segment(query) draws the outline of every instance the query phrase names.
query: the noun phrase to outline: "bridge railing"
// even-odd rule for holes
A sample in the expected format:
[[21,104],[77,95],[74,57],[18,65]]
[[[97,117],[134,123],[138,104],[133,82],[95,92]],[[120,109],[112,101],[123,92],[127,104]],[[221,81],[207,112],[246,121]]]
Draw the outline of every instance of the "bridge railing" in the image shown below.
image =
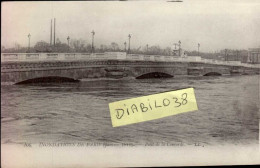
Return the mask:
[[1,61],[4,61],[2,62],[7,61],[30,61],[39,60],[40,54],[36,53],[21,53],[23,54],[19,53],[2,53],[1,56]]
[[127,60],[144,61],[167,62],[192,62],[212,64],[231,66],[242,66],[252,68],[260,68],[260,64],[250,64],[242,63],[238,61],[226,61],[209,59],[205,59],[198,56],[182,57],[171,56],[153,55],[130,54],[128,54],[121,52],[107,52],[103,53],[1,53],[1,62],[14,62],[27,61],[25,62],[32,61],[60,61],[83,60]]

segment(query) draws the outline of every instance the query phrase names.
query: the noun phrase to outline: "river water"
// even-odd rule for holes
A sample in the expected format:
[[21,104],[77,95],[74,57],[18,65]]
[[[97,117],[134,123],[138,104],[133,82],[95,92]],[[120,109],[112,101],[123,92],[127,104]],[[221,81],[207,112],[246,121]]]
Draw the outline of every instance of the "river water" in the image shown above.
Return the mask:
[[[29,142],[33,143],[46,142],[94,142],[127,143],[141,144],[162,142],[173,143],[193,144],[198,142],[206,145],[223,144],[257,144],[259,135],[259,76],[254,75],[252,76],[231,76],[209,77],[178,77],[167,79],[143,79],[139,80],[130,78],[126,79],[85,79],[77,83],[56,83],[25,85],[15,85],[1,84],[1,122],[2,126],[1,135],[1,143],[18,143]],[[194,87],[199,110],[194,112],[190,112],[150,121],[120,127],[112,128],[108,103],[124,99],[180,89],[188,87]]]

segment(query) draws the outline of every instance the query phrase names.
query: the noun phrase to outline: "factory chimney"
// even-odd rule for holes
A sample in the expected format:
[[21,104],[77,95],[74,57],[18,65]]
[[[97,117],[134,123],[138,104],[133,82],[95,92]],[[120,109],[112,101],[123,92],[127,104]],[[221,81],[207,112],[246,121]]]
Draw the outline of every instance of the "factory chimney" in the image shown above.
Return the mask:
[[50,45],[52,45],[52,20],[51,18],[51,23],[50,36]]
[[56,29],[56,19],[54,17],[54,44],[55,46],[55,41],[56,41],[55,37]]

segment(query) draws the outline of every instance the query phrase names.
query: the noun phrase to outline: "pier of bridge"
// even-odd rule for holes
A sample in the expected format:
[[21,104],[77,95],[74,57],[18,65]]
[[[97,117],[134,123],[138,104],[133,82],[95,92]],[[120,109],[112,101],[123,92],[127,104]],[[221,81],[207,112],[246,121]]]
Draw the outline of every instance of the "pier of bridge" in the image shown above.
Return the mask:
[[11,82],[17,84],[21,83],[43,81],[46,79],[49,81],[61,80],[66,81],[76,81],[85,78],[98,78],[109,77],[114,78],[135,77],[136,79],[149,78],[157,78],[172,77],[182,75],[188,75],[201,76],[216,75],[247,74],[259,74],[260,66],[256,65],[245,64],[237,61],[230,62],[224,61],[202,59],[201,57],[176,57],[170,56],[148,55],[127,54],[122,52],[108,52],[104,53],[97,53],[93,54],[85,53],[10,53],[1,53],[1,82]]

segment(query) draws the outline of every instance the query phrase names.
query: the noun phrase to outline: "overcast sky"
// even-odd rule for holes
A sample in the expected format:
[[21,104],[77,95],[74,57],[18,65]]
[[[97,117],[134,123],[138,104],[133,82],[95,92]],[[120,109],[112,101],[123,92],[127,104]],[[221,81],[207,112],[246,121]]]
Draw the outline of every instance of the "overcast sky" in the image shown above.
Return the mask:
[[197,50],[197,44],[200,43],[200,51],[215,51],[226,48],[237,49],[246,49],[260,46],[260,2],[256,0],[237,1],[233,0],[228,1],[220,0],[217,1],[187,0],[182,3],[171,3],[164,1],[145,1],[139,2],[135,1],[129,2],[105,2],[103,1],[97,2],[6,2],[2,3],[1,27],[2,31],[1,42],[6,47],[13,47],[15,42],[25,46],[29,43],[27,35],[31,33],[31,44],[33,45],[38,41],[43,40],[49,43],[50,39],[50,19],[56,17],[56,37],[65,43],[68,35],[72,39],[82,39],[91,44],[91,31],[95,29],[95,45],[105,44],[108,45],[112,42],[117,42],[122,49],[123,43],[128,40],[128,34],[132,35],[131,42],[131,46],[136,47],[148,45],[159,45],[162,47],[173,46],[173,44],[181,40],[183,48],[187,50]]

